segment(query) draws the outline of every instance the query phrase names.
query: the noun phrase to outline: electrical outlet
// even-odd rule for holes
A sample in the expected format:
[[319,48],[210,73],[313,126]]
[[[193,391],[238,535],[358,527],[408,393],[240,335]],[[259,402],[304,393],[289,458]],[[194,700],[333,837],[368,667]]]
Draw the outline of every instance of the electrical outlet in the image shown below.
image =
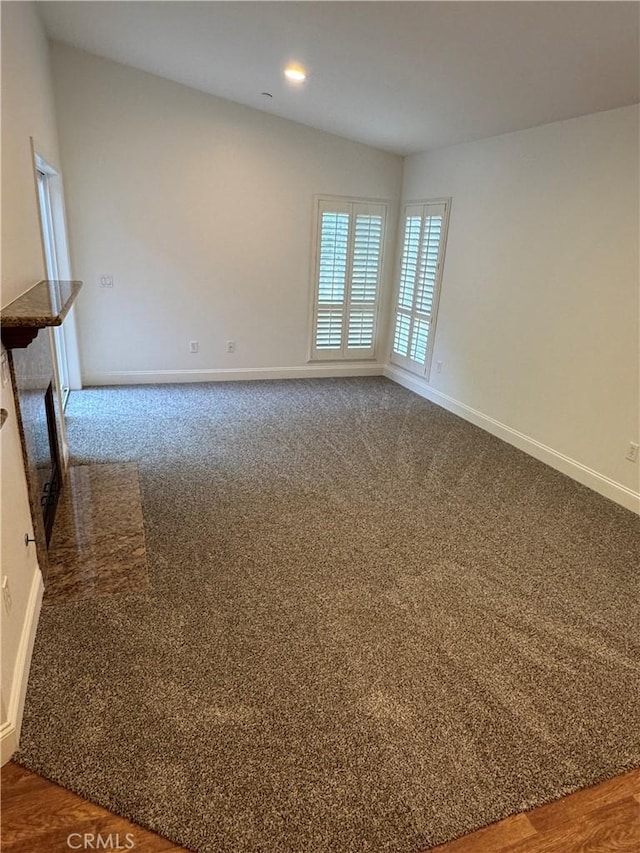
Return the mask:
[[100,288],[113,288],[114,284],[113,275],[111,274],[102,274],[100,277]]
[[640,446],[639,444],[634,442],[630,442],[628,452],[626,456],[626,459],[634,463],[638,462]]
[[236,344],[235,341],[229,340],[231,341],[227,341],[226,348],[227,353],[235,353]]
[[189,344],[189,352],[192,353],[198,353],[199,351],[199,342],[197,341],[191,341]]
[[8,576],[4,576],[2,580],[2,593],[4,605],[8,614],[11,612],[12,602]]
[[441,372],[442,374],[443,363],[441,360],[437,360],[439,361],[436,361],[436,373],[440,374]]

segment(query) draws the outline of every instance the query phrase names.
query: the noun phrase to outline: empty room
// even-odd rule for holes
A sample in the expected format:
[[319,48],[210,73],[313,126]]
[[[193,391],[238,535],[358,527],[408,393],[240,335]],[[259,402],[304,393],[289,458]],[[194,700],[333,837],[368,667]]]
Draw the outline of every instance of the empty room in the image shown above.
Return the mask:
[[120,850],[172,853],[637,853],[640,849],[640,491],[639,52],[640,4],[633,2],[54,2],[2,1],[1,549],[2,565],[2,849],[8,853]]

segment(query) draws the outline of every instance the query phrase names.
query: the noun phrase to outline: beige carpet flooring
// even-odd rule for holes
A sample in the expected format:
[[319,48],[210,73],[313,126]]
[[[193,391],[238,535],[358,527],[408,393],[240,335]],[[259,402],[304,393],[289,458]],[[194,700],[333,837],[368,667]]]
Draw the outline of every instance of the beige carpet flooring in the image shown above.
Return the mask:
[[18,759],[23,765],[201,853],[410,853],[640,765],[638,566],[640,562],[639,518],[480,430],[382,378],[97,389],[72,394],[68,411],[73,463],[138,462],[151,582],[150,590],[52,606],[43,611],[36,641]]

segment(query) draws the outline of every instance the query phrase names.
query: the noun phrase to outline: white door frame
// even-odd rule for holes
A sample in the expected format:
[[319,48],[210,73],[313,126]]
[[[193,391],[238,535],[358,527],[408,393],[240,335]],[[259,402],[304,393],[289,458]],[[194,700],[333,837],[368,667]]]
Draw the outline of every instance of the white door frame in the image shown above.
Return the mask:
[[[72,280],[71,267],[68,246],[63,188],[61,175],[38,151],[33,138],[31,138],[35,185],[38,192],[38,170],[47,176],[51,208],[51,215],[55,255],[56,275],[63,280]],[[71,390],[81,390],[82,382],[75,311],[73,306],[59,329],[66,350],[67,376],[68,385]],[[39,218],[44,269],[48,270],[48,263],[41,215]],[[54,366],[58,371],[57,349]],[[61,378],[57,375],[59,389]],[[38,195],[38,211],[40,204]]]

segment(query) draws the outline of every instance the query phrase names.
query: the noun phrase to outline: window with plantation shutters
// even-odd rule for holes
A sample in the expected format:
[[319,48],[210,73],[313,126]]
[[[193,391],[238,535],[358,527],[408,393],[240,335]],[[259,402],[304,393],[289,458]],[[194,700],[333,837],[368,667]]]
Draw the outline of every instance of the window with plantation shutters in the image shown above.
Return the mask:
[[404,210],[404,226],[397,298],[395,310],[391,358],[392,362],[420,374],[429,374],[442,269],[449,209],[449,200],[437,201],[407,205]]
[[386,210],[386,204],[352,200],[323,198],[318,200],[316,254],[312,327],[311,354],[312,359],[361,359],[374,357]]

